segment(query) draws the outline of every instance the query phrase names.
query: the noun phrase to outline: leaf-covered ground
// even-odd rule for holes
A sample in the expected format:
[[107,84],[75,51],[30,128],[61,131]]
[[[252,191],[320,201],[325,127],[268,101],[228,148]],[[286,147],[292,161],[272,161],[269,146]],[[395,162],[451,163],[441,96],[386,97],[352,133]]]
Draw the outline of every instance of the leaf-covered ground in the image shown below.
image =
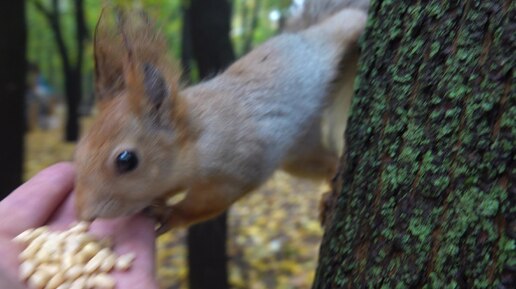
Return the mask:
[[[309,288],[313,279],[322,230],[318,222],[318,205],[321,193],[328,189],[322,184],[317,184],[291,177],[279,171],[271,180],[260,189],[241,200],[231,208],[229,216],[229,237],[228,241],[230,278],[232,288],[260,289],[273,288],[283,289],[298,288]],[[162,288],[187,289],[187,275],[185,239],[185,230],[178,230],[159,237],[157,261],[158,274]],[[72,159],[74,144],[62,143],[62,131],[59,128],[47,131],[35,130],[26,135],[26,178],[32,176],[38,171],[55,162]],[[89,120],[85,120],[86,127]]]

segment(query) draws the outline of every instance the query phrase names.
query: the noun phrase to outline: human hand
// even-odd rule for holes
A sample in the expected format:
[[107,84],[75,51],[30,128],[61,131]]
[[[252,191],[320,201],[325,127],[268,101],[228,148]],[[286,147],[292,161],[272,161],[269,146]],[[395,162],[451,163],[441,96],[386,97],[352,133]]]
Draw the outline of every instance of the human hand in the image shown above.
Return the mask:
[[[73,166],[69,163],[60,163],[42,171],[12,193],[0,203],[0,265],[0,288],[25,288],[27,287],[18,281],[19,253],[23,250],[23,246],[12,241],[15,236],[27,229],[47,225],[54,230],[62,230],[68,228],[75,220],[74,196],[72,193],[75,175]],[[140,288],[158,288],[155,276],[155,238],[154,225],[152,221],[142,216],[133,216],[133,217],[96,221],[92,224],[90,232],[98,237],[109,236],[113,240],[114,250],[119,254],[134,252],[136,256],[132,268],[126,272],[112,272],[117,282],[117,288],[125,289]]]

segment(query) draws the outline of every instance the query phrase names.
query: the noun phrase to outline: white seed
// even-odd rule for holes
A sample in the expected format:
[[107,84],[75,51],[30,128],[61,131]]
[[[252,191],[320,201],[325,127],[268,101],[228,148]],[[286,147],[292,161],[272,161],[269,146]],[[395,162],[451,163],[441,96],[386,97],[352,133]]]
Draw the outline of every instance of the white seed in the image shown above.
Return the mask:
[[105,248],[101,250],[94,256],[88,261],[84,268],[85,272],[88,273],[92,273],[100,267],[103,261],[106,258],[110,255],[110,250],[107,248]]
[[71,285],[71,283],[69,282],[65,282],[63,283],[59,286],[55,289],[69,289]]
[[27,230],[26,230],[21,233],[14,238],[13,239],[14,242],[19,243],[27,243],[31,241],[32,242],[34,229],[29,229]]
[[71,233],[84,233],[88,231],[90,226],[90,223],[86,222],[78,222],[78,223],[73,226],[73,227],[68,230]]
[[72,280],[72,281],[76,279],[80,276],[82,275],[83,271],[84,271],[82,266],[78,264],[69,268],[65,273],[65,278],[68,280]]
[[54,275],[50,279],[45,287],[45,289],[55,289],[59,287],[65,281],[63,273],[59,272]]
[[43,243],[43,238],[39,237],[38,237],[32,241],[27,247],[26,249],[21,252],[19,256],[22,260],[27,260],[25,259],[31,258],[35,255]]
[[110,254],[103,260],[101,265],[100,266],[100,271],[103,272],[109,272],[114,268],[116,261],[116,255],[112,254]]
[[39,249],[41,250],[37,251],[33,258],[40,263],[42,263],[49,262],[51,258],[49,252],[45,250]]
[[39,227],[34,230],[31,235],[33,238],[37,238],[38,237],[44,233],[47,233],[48,231],[48,226],[41,226],[43,227]]
[[187,192],[185,191],[183,192],[181,192],[171,197],[166,200],[166,205],[168,206],[172,206],[176,204],[177,204],[185,199],[187,195]]
[[27,282],[30,287],[37,289],[110,289],[115,287],[115,279],[107,273],[114,269],[126,271],[130,268],[135,258],[135,254],[131,253],[118,256],[111,250],[112,240],[105,238],[99,241],[88,233],[89,223],[82,222],[63,232],[50,232],[46,226],[27,230],[15,237],[12,241],[28,245],[18,256],[22,260],[19,270],[19,276],[20,280]]
[[97,275],[92,277],[95,288],[110,289],[115,288],[115,283],[116,285],[115,279],[111,276],[107,274],[103,273]]
[[53,234],[55,235],[49,235],[47,239],[40,249],[45,250],[52,254],[53,253],[57,252],[62,250],[62,239],[60,239],[57,235]]
[[66,252],[65,252],[62,257],[61,264],[62,268],[63,268],[67,269],[72,267],[74,264],[74,255],[70,253]]
[[29,286],[34,288],[41,289],[45,286],[50,278],[50,276],[44,272],[40,271],[37,271],[33,273],[28,282]]
[[86,283],[87,279],[86,276],[82,276],[78,278],[71,284],[70,289],[85,289],[86,287]]
[[88,242],[83,248],[81,251],[81,254],[84,254],[85,258],[88,260],[92,258],[94,256],[99,252],[101,248],[100,247],[97,243],[93,242]]
[[19,268],[19,276],[20,280],[25,281],[33,274],[36,268],[36,264],[34,262],[30,261],[26,261],[22,263],[21,264]]
[[68,239],[64,246],[65,253],[66,252],[73,254],[77,253],[80,249],[82,245],[80,242],[74,239]]
[[132,263],[135,258],[135,254],[133,253],[128,253],[118,257],[118,258],[116,262],[115,267],[118,270],[125,271],[129,269],[131,267]]
[[41,264],[37,269],[38,271],[42,271],[51,276],[56,275],[60,270],[59,266],[57,264],[53,264],[45,263],[43,264]]
[[73,263],[76,264],[85,264],[89,260],[86,255],[80,252],[74,255],[73,256]]

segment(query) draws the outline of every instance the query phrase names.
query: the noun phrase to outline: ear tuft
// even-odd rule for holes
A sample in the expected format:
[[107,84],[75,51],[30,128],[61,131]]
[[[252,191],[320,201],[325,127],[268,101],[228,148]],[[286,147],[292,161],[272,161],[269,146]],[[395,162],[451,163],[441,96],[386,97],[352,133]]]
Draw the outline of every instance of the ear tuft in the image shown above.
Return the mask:
[[143,67],[144,73],[144,89],[150,103],[158,108],[159,108],[169,93],[167,87],[166,82],[161,73],[155,66],[149,63],[144,63]]
[[116,31],[114,21],[105,15],[105,10],[103,10],[95,29],[94,42],[95,77],[95,85],[97,97],[101,100],[113,97],[119,93],[125,86],[123,70],[124,60],[122,51],[124,51],[121,37]]

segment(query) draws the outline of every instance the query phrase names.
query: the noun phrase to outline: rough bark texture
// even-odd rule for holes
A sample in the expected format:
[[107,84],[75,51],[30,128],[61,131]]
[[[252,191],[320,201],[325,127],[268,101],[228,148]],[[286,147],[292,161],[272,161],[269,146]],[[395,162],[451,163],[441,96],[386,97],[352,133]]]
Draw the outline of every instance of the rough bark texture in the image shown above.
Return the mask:
[[26,46],[25,1],[2,1],[0,4],[0,34],[3,38],[0,42],[0,134],[2,137],[0,144],[0,199],[6,196],[22,182],[23,167],[23,155],[24,147],[23,143],[24,129],[24,117],[25,93],[26,85],[25,81],[26,69],[26,58],[25,58]]
[[514,85],[516,1],[381,1],[372,2],[367,30],[362,41],[362,55],[346,140],[347,151],[336,183],[339,194],[323,240],[314,288],[514,288],[516,193],[516,90]]
[[[230,30],[231,8],[230,3],[226,0],[191,0],[189,14],[185,19],[189,19],[193,54],[198,66],[200,77],[205,79],[216,74],[228,66],[234,60],[234,54],[229,36]],[[193,226],[188,231],[189,289],[222,289],[229,288],[228,280],[226,243],[227,233],[227,214],[225,213],[216,219]]]

